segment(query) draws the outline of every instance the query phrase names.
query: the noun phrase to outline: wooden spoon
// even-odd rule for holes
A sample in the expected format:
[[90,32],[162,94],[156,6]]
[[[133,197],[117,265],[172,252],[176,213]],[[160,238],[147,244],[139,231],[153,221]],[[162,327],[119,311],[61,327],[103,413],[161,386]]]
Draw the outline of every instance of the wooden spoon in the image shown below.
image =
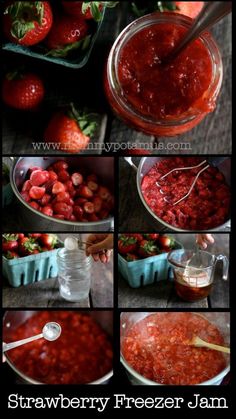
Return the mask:
[[230,354],[230,348],[214,344],[207,342],[201,339],[201,338],[197,336],[195,337],[194,337],[190,343],[190,345],[198,347],[205,347],[214,350]]

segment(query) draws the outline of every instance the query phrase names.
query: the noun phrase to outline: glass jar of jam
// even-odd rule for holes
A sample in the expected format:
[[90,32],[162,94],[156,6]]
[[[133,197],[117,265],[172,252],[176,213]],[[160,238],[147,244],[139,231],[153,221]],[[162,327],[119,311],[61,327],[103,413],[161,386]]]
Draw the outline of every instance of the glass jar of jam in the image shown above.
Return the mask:
[[59,270],[58,276],[60,295],[66,300],[75,302],[83,300],[88,297],[91,285],[91,265],[92,261],[91,257],[86,256],[85,250],[78,249],[72,251],[65,248],[62,248],[57,254],[58,272]]
[[191,26],[192,20],[185,16],[174,13],[153,13],[136,20],[124,29],[115,42],[110,52],[105,73],[105,91],[109,102],[115,113],[129,125],[138,130],[154,136],[175,136],[189,131],[202,121],[204,117],[215,109],[216,103],[222,83],[223,73],[223,66],[219,49],[212,36],[209,32],[204,33],[201,37],[193,42],[173,61],[165,60]]

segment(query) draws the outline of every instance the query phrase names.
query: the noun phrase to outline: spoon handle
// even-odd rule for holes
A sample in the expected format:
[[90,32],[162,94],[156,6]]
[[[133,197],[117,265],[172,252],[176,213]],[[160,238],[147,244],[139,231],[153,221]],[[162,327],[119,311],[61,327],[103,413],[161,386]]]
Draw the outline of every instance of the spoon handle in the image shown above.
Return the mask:
[[194,337],[193,343],[192,341],[193,346],[202,347],[206,347],[210,349],[222,352],[229,354],[230,354],[230,348],[214,344],[210,343],[207,342],[198,337],[196,337],[195,339]]
[[199,37],[204,30],[209,30],[212,26],[232,11],[232,2],[216,1],[210,1],[205,3],[205,5],[193,23],[193,24],[187,33],[173,51],[168,58],[168,62],[172,60],[178,56],[187,46],[190,43]]
[[3,353],[9,350],[17,347],[31,342],[38,339],[43,338],[43,333],[36,335],[28,338],[13,342],[9,343],[3,343],[3,350],[2,348]]

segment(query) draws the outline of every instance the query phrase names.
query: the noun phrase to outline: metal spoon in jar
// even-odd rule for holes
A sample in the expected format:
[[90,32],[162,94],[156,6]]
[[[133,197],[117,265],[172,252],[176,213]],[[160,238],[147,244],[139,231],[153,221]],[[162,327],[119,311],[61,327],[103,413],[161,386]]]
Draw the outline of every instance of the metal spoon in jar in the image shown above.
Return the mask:
[[54,322],[48,322],[50,323],[46,323],[42,330],[42,333],[39,334],[28,338],[13,342],[9,343],[3,343],[3,353],[9,350],[25,344],[29,343],[38,339],[39,339],[43,338],[49,341],[54,341],[60,337],[61,333],[61,327],[58,323]]
[[224,17],[232,11],[232,2],[224,1],[210,1],[205,3],[205,5],[202,10],[194,21],[192,25],[178,45],[174,49],[164,60],[163,64],[166,64],[175,59],[189,44],[195,40],[205,31],[210,29],[215,24]]
[[201,337],[196,336],[191,340],[190,345],[192,346],[199,347],[203,347],[214,350],[230,354],[230,348],[219,345],[213,344],[205,341],[200,338]]

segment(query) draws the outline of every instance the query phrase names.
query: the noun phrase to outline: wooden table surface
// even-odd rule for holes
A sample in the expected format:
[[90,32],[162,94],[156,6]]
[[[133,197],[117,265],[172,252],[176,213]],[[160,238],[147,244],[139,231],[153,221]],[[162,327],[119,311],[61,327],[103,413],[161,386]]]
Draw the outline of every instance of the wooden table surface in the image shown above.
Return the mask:
[[[121,274],[119,274],[118,285],[118,304],[121,309],[129,308],[150,308],[154,310],[158,308],[167,309],[175,309],[186,308],[190,309],[197,308],[211,308],[216,309],[229,307],[229,277],[227,281],[222,280],[222,268],[221,263],[218,263],[215,270],[214,279],[214,284],[213,289],[209,297],[197,302],[192,303],[183,301],[176,295],[173,281],[161,281],[155,284],[139,288],[131,288]],[[214,235],[215,239],[214,245],[210,245],[208,249],[212,254],[223,254],[229,258],[229,234],[218,234],[220,233]],[[195,240],[195,235],[191,234],[173,234],[173,236],[187,248],[193,248]]]
[[[101,129],[94,140],[111,144],[113,149],[122,143],[152,145],[160,147],[152,153],[165,154],[230,154],[232,141],[231,130],[232,119],[231,114],[231,82],[232,78],[231,65],[231,16],[226,17],[214,27],[212,31],[221,51],[224,67],[224,76],[222,89],[215,112],[208,115],[202,123],[190,132],[175,138],[154,138],[135,131],[113,116],[105,99],[103,91],[103,76],[104,64],[111,46],[121,31],[133,18],[129,10],[129,2],[121,2],[117,9],[107,10],[101,32],[89,62],[84,69],[76,70],[71,69],[12,53],[4,52],[5,70],[23,63],[28,68],[37,72],[43,76],[47,75],[46,82],[47,94],[44,106],[40,113],[29,115],[5,109],[3,119],[3,153],[9,155],[13,154],[35,153],[32,147],[32,141],[42,141],[44,128],[47,124],[50,115],[58,104],[66,104],[72,101],[79,104],[93,109],[101,115],[102,123]],[[45,154],[42,149],[38,154]]]
[[[22,308],[20,307],[29,308],[109,308],[113,308],[113,258],[111,258],[110,262],[106,264],[93,261],[91,270],[92,274],[92,282],[90,294],[87,299],[75,303],[64,300],[59,293],[59,286],[57,278],[46,279],[30,285],[13,288],[9,286],[6,279],[4,279],[2,294],[2,304],[3,308]],[[58,236],[62,241],[67,235],[65,234],[58,234]],[[85,240],[85,236],[81,235],[81,240]]]

